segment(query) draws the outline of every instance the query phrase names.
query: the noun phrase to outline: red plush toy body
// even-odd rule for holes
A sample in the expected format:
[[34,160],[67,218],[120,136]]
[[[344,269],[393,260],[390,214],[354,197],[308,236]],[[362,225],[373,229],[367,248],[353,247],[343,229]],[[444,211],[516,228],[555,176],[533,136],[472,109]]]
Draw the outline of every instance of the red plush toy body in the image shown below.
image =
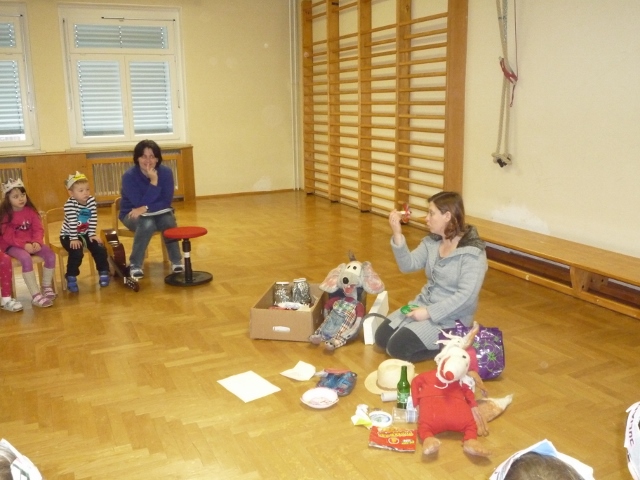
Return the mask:
[[418,432],[420,437],[423,441],[423,454],[427,455],[435,453],[439,450],[440,442],[434,435],[446,431],[455,431],[463,433],[463,448],[466,453],[478,456],[488,456],[492,453],[477,440],[479,424],[485,424],[477,405],[474,394],[469,385],[461,381],[468,373],[472,355],[453,341],[442,341],[446,346],[435,358],[437,366],[436,370],[425,372],[413,379],[411,386],[412,398],[415,404],[419,405]]
[[473,393],[467,384],[457,382],[446,384],[441,382],[436,376],[436,371],[434,370],[419,375],[413,379],[411,386],[413,402],[420,406],[420,414],[418,424],[418,434],[422,440],[445,431],[458,431],[463,433],[463,441],[477,439],[477,428],[475,419],[470,408],[477,406]]

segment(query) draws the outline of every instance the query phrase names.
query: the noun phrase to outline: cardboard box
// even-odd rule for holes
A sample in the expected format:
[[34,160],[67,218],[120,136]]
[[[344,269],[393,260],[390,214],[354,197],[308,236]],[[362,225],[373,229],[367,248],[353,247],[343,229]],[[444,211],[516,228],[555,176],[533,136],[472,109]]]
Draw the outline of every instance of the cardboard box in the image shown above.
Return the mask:
[[264,339],[307,342],[309,337],[319,327],[323,320],[323,307],[327,297],[326,293],[319,289],[319,284],[310,283],[311,294],[316,300],[313,306],[308,310],[291,310],[269,309],[273,304],[273,284],[251,309],[249,334],[251,339]]

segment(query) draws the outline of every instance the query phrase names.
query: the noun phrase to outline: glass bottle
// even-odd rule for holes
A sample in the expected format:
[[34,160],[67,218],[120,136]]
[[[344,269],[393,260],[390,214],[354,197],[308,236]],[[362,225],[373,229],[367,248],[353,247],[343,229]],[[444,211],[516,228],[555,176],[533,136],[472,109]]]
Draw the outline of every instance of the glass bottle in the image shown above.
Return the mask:
[[410,396],[410,384],[407,377],[407,366],[401,366],[401,374],[400,379],[397,385],[397,408],[406,409],[409,396]]

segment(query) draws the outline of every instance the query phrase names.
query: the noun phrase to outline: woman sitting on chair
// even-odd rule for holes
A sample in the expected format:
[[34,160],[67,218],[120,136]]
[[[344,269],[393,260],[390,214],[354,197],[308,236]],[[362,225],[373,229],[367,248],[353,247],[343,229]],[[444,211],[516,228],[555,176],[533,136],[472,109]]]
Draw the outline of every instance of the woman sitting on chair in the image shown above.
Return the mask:
[[[135,146],[133,154],[134,166],[127,170],[123,175],[119,218],[128,229],[135,232],[132,250],[130,257],[130,275],[135,278],[142,278],[144,274],[142,268],[145,253],[151,238],[156,231],[162,232],[177,225],[172,204],[174,189],[174,181],[171,169],[162,165],[162,155],[161,150],[157,143],[151,140],[143,140]],[[178,241],[165,239],[165,243],[172,266],[172,273],[184,271],[180,249]]]

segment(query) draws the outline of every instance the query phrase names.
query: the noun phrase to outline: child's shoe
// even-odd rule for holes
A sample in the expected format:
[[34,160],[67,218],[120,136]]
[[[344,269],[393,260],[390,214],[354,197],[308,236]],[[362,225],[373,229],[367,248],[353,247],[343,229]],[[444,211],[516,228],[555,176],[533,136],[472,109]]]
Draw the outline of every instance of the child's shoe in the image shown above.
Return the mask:
[[68,291],[72,293],[77,293],[79,290],[77,282],[77,278],[74,276],[67,275],[66,278]]
[[20,302],[13,298],[11,298],[5,302],[3,302],[1,308],[8,311],[13,312],[18,312],[22,310],[23,310],[23,306]]
[[100,272],[99,273],[99,284],[101,287],[105,287],[109,285],[110,281],[110,272],[106,271],[102,271]]
[[39,307],[49,307],[53,305],[53,304],[52,300],[51,300],[40,293],[38,293],[32,296],[32,304]]
[[57,295],[53,289],[52,286],[44,286],[42,289],[42,294],[48,299],[53,302],[53,301],[57,296]]

